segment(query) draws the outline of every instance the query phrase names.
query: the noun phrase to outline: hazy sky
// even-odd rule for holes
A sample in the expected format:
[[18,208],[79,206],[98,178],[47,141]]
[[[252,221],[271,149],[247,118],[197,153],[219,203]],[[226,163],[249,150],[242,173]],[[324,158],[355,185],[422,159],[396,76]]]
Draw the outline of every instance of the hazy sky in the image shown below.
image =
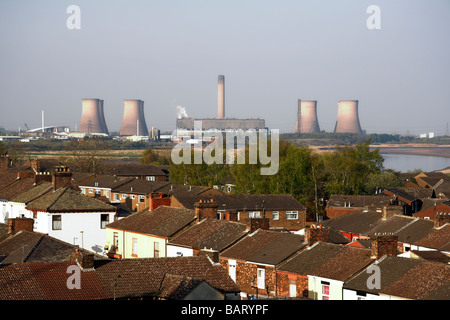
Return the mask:
[[[217,117],[217,76],[225,74],[226,116],[238,118],[264,118],[269,128],[291,133],[294,129],[298,99],[317,100],[319,124],[322,130],[332,132],[336,121],[338,100],[358,99],[361,127],[369,132],[411,134],[433,131],[445,135],[450,118],[450,1],[446,0],[304,0],[233,0],[83,1],[0,0],[0,127],[11,129],[40,127],[42,109],[45,113],[45,125],[68,125],[74,130],[81,118],[81,98],[103,98],[105,116],[109,131],[119,131],[122,119],[124,99],[143,99],[147,126],[171,132],[175,127],[177,105],[185,107],[189,116],[200,118]],[[377,5],[381,10],[381,30],[371,30],[366,27],[368,5]],[[77,5],[81,10],[81,29],[69,30],[66,25],[68,5]]]

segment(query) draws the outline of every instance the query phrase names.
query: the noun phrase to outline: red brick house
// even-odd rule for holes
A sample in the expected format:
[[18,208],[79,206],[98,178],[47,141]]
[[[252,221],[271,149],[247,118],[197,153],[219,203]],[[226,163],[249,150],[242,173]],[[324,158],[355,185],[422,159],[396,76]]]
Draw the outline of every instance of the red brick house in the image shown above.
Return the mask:
[[424,219],[433,220],[435,219],[436,215],[450,215],[450,201],[445,201],[447,202],[438,203],[418,212],[413,215],[415,217]]
[[277,269],[279,264],[306,246],[304,242],[304,237],[296,234],[259,229],[221,253],[219,260],[223,267],[240,288],[243,300],[253,297],[257,298],[278,296],[277,279]]
[[187,193],[175,195],[172,198],[171,206],[181,207],[182,208],[193,209],[195,204],[200,201],[213,201],[218,205],[217,210],[218,218],[225,220],[236,221],[245,224],[250,227],[251,221],[256,218],[260,218],[267,219],[271,229],[275,229],[293,231],[298,231],[305,228],[306,208],[290,195],[284,194],[240,194],[202,195],[191,195]]
[[362,210],[369,207],[381,210],[384,207],[388,206],[393,203],[394,197],[392,196],[380,194],[378,195],[331,195],[329,200],[327,201],[326,210],[326,214],[327,218],[331,219],[339,217],[355,211]]

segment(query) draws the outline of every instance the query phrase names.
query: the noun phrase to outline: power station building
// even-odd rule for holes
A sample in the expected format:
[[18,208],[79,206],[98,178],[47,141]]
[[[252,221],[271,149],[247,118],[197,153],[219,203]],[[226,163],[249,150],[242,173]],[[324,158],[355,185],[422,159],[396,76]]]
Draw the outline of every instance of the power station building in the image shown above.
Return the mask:
[[212,118],[200,119],[189,117],[182,117],[177,119],[176,124],[177,135],[190,135],[195,129],[195,121],[201,121],[202,130],[217,131],[242,130],[267,130],[264,119],[247,119],[225,118],[225,77],[222,75],[218,75],[218,111],[217,118]]

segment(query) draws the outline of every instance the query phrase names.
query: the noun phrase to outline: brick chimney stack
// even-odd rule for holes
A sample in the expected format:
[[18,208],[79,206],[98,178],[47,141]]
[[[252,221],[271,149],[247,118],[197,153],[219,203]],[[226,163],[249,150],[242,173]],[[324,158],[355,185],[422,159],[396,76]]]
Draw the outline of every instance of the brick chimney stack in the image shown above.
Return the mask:
[[195,215],[198,223],[199,222],[206,218],[216,218],[217,220],[218,204],[214,202],[214,198],[210,200],[205,200],[207,201],[201,200],[198,202],[194,203],[195,211]]
[[248,231],[251,233],[259,229],[268,230],[269,230],[270,226],[270,222],[269,218],[251,218],[250,221],[250,226],[246,228],[251,230]]
[[321,226],[323,225],[316,225],[314,224],[310,226],[312,227],[306,229],[305,232],[305,242],[306,242],[308,246],[312,246],[315,243],[320,241],[321,242],[328,242],[329,233],[329,229],[326,229]]
[[6,172],[8,170],[11,165],[11,161],[9,155],[1,155],[0,158],[0,172]]
[[383,255],[388,255],[397,256],[397,250],[398,236],[389,234],[376,234],[371,240],[371,246],[372,256],[379,260]]
[[13,235],[21,231],[26,231],[33,232],[34,219],[30,218],[12,218],[8,219],[8,232],[12,235]]
[[41,169],[40,160],[36,159],[32,159],[31,161],[30,159],[30,163],[31,167],[35,173],[37,173],[41,171]]
[[72,263],[76,263],[83,271],[89,271],[94,270],[94,254],[85,252],[83,252],[79,249],[75,249],[77,250],[71,254],[70,260]]
[[438,228],[442,226],[447,223],[450,223],[450,214],[449,214],[445,212],[441,212],[441,213],[436,214],[434,218],[434,228]]
[[54,172],[52,178],[52,182],[54,189],[55,190],[56,190],[62,187],[70,187],[71,185],[72,172],[70,171],[69,167],[63,166],[57,166],[54,168]]
[[397,215],[403,215],[403,208],[400,206],[384,206],[382,209],[382,220],[386,220],[392,216]]

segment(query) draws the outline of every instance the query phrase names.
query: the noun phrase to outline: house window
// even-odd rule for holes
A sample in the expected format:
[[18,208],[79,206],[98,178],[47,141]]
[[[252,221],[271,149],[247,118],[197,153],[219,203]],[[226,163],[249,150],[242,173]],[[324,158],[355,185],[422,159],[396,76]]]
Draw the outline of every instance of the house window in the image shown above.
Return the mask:
[[93,189],[89,189],[88,191],[91,195],[93,193]]
[[137,238],[132,238],[132,255],[133,257],[137,257],[137,250],[138,242]]
[[135,199],[135,195],[130,195],[130,197],[131,199]]
[[113,196],[114,200],[119,201],[120,199],[120,197],[118,193],[114,193]]
[[101,196],[101,190],[95,190],[95,195],[97,196]]
[[255,211],[251,212],[248,212],[248,218],[260,218],[261,216],[259,211]]
[[160,257],[159,242],[154,242],[154,258],[156,258]]
[[298,211],[286,211],[286,219],[289,220],[297,220],[298,218]]
[[139,197],[139,203],[144,203],[145,201],[145,196],[141,195]]
[[236,281],[236,260],[229,260],[228,262],[229,270],[229,274],[231,278],[235,283]]
[[272,220],[279,220],[279,212],[277,211],[273,211],[272,216]]
[[118,232],[114,232],[113,235],[113,246],[116,247],[116,250],[119,246],[119,234]]
[[53,215],[52,218],[52,230],[62,230],[62,224],[61,215]]
[[127,194],[122,194],[122,199],[126,199],[127,198]]
[[146,179],[148,181],[155,181],[155,176],[147,176]]
[[105,229],[107,224],[109,223],[109,214],[101,214],[100,221],[101,219],[101,229]]
[[265,289],[265,269],[259,268],[257,270],[257,288],[260,289]]
[[322,282],[322,300],[329,300],[330,290],[330,284],[327,282]]

